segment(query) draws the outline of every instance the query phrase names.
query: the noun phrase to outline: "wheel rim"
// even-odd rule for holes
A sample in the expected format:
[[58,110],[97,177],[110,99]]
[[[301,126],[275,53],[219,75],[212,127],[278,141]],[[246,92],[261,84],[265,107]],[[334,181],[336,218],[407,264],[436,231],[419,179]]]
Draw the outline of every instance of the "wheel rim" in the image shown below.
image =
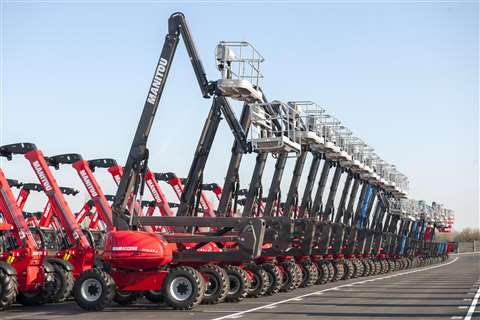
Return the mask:
[[97,300],[101,297],[103,291],[102,284],[96,279],[86,279],[81,285],[81,295],[83,299],[89,302],[93,302]]
[[219,283],[216,277],[215,277],[211,275],[207,275],[208,279],[206,285],[205,296],[210,296],[217,292],[219,287]]
[[229,275],[229,280],[230,284],[229,295],[234,295],[239,292],[240,288],[240,284],[241,282],[240,280],[237,276],[233,275]]
[[173,297],[175,300],[180,301],[184,301],[191,297],[193,293],[193,285],[189,278],[182,276],[180,276],[173,279],[169,286],[169,292],[172,298]]

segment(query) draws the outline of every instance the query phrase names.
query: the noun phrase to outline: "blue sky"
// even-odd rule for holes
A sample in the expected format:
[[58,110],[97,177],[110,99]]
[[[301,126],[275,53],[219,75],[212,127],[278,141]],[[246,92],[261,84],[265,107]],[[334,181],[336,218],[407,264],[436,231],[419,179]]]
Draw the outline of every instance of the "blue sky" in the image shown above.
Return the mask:
[[[458,227],[479,226],[478,181],[479,28],[478,2],[433,3],[354,2],[282,3],[267,2],[167,3],[145,2],[24,2],[2,1],[2,108],[0,127],[2,144],[23,141],[35,142],[46,154],[78,152],[86,158],[113,157],[124,163],[167,28],[167,19],[174,11],[183,11],[186,15],[209,78],[213,80],[219,77],[214,65],[214,48],[219,40],[248,40],[265,56],[263,89],[270,100],[312,100],[322,105],[375,148],[381,157],[394,164],[411,179],[411,197],[442,203],[456,211]],[[197,140],[211,102],[202,98],[182,43],[174,61],[149,142],[152,169],[159,171],[176,171],[180,177],[187,174]],[[226,125],[222,124],[207,167],[205,180],[222,182],[226,170],[232,138]],[[2,163],[8,175],[26,181],[34,179],[26,160]],[[72,185],[83,190],[71,168],[56,173],[61,185]],[[253,165],[253,156],[249,156],[242,165],[242,186],[247,187]],[[115,191],[109,176],[100,174],[99,178],[109,193]],[[78,209],[85,197],[81,195],[72,200],[72,208]],[[264,181],[266,187],[274,164],[270,159]],[[30,205],[37,210],[44,199],[37,197]],[[288,185],[291,171],[286,171],[283,187]]]

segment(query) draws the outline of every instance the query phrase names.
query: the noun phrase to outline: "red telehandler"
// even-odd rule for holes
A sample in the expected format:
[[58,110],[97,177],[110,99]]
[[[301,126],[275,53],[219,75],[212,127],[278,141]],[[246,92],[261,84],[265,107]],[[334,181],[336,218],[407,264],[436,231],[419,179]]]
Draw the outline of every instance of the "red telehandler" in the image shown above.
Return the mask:
[[[57,292],[55,277],[57,267],[55,259],[48,261],[46,255],[46,251],[35,239],[24,218],[21,210],[17,205],[9,184],[2,170],[0,168],[0,208],[1,218],[0,243],[1,247],[0,256],[0,311],[12,304],[15,300],[22,304],[27,306],[44,304],[51,301],[51,300]],[[18,183],[11,183],[18,187],[22,185]]]
[[[63,194],[47,164],[43,154],[33,143],[18,143],[8,145],[0,146],[0,154],[10,159],[15,155],[23,155],[30,163],[47,197],[53,213],[50,217],[54,216],[54,225],[58,225],[58,231],[53,231],[60,241],[60,247],[56,252],[55,257],[49,257],[49,261],[58,266],[59,270],[63,271],[63,276],[55,279],[58,283],[60,288],[59,299],[62,300],[69,296],[71,292],[73,284],[73,280],[72,276],[76,278],[82,271],[92,268],[94,261],[94,251],[90,245],[91,240],[84,233],[75,221],[75,217],[67,203]],[[43,227],[48,227],[51,223],[43,221]]]

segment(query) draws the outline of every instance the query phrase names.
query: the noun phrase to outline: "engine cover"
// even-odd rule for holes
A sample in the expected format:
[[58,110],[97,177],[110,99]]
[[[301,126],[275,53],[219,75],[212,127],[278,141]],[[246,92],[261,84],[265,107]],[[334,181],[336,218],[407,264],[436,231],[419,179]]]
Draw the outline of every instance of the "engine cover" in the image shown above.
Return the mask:
[[139,231],[114,231],[108,232],[105,240],[104,255],[105,262],[109,264],[114,268],[136,270],[143,269],[152,269],[160,267],[172,261],[172,253],[175,249],[177,245],[168,243],[164,238],[157,234]]

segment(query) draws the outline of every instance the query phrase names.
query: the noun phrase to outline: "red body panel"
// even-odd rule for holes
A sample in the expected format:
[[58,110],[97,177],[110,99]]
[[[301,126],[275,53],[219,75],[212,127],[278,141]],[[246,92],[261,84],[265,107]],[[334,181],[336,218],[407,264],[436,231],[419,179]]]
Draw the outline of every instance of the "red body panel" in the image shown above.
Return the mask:
[[147,232],[135,231],[113,231],[108,233],[105,240],[104,255],[104,260],[115,268],[128,270],[151,269],[155,269],[167,264],[173,260],[172,253],[177,245],[167,243],[159,234]]

